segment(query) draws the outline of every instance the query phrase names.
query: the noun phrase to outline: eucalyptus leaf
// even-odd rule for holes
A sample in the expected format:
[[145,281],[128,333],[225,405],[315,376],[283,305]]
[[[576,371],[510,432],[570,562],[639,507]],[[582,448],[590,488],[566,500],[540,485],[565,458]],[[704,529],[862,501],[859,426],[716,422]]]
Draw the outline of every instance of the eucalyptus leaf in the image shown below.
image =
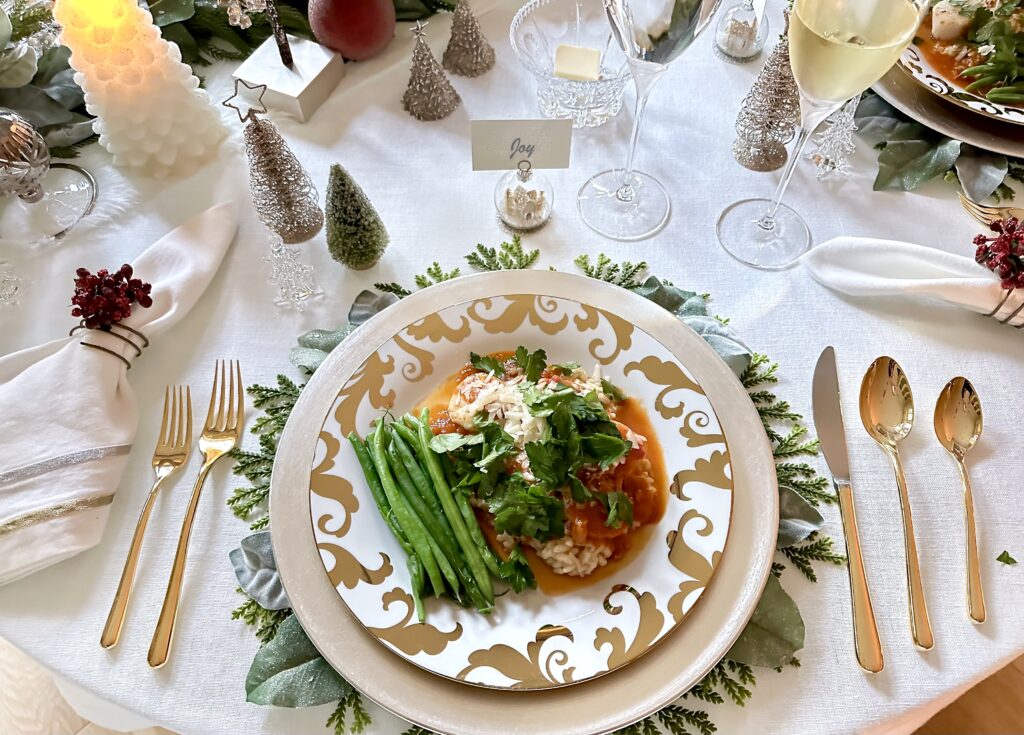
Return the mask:
[[5,48],[11,39],[13,31],[12,23],[6,11],[2,5],[0,5],[0,49]]
[[69,68],[55,74],[45,85],[41,84],[37,85],[49,96],[68,110],[72,110],[84,103],[84,92],[74,80],[75,72]]
[[966,195],[977,203],[983,201],[993,194],[1003,181],[1008,171],[1008,158],[1004,155],[985,151],[964,143],[955,164],[957,176]]
[[292,607],[289,600],[276,565],[269,531],[261,531],[242,539],[239,547],[229,552],[229,557],[241,589],[263,608],[269,610],[283,610]]
[[363,290],[356,298],[348,314],[348,323],[353,327],[357,327],[387,307],[398,302],[399,297],[389,293],[381,293],[369,290]]
[[644,283],[632,290],[640,295],[652,301],[678,316],[702,316],[707,314],[706,301],[704,297],[696,292],[684,290],[663,282],[655,276],[649,276]]
[[913,127],[915,123],[907,121],[898,111],[879,96],[874,94],[865,94],[854,115],[858,131],[862,135],[885,138]]
[[70,50],[65,46],[56,46],[43,53],[37,63],[38,70],[33,82],[37,86],[43,88],[60,72],[69,69]]
[[902,140],[890,140],[878,157],[879,170],[873,188],[877,190],[894,190],[913,191],[926,182],[943,174],[952,168],[960,154],[961,142],[943,136],[936,141],[926,138],[917,138]]
[[177,45],[181,53],[183,62],[187,64],[193,64],[200,60],[201,57],[198,43],[187,27],[182,23],[176,23],[165,26],[161,30],[161,35],[164,39]]
[[40,130],[48,146],[52,148],[64,147],[74,145],[94,135],[94,119],[78,113],[73,113],[72,122],[64,125],[53,126]]
[[329,353],[322,350],[307,348],[298,347],[290,349],[289,360],[293,365],[310,373],[315,372],[328,357]]
[[68,123],[72,121],[72,113],[55,101],[41,89],[30,84],[16,89],[0,89],[0,107],[5,107],[13,110],[25,118],[37,128],[43,128],[48,126]]
[[313,330],[298,337],[297,342],[300,347],[313,349],[329,353],[341,343],[354,329],[350,326],[345,326],[332,331],[320,329]]
[[15,89],[30,83],[36,74],[37,70],[37,53],[25,43],[20,43],[8,48],[0,54],[0,88]]
[[689,316],[681,319],[706,341],[725,362],[736,375],[742,374],[750,364],[752,357],[752,351],[744,344],[735,330],[713,317],[707,316]]
[[396,17],[399,22],[414,21],[424,19],[432,15],[432,11],[420,0],[395,0]]
[[193,17],[195,13],[195,0],[152,0],[148,3],[155,25],[161,27],[187,20]]
[[776,545],[781,548],[795,544],[805,540],[808,536],[822,527],[824,520],[820,512],[809,503],[798,493],[790,488],[779,486],[780,504],[780,522]]
[[754,666],[777,668],[790,662],[797,651],[804,647],[805,627],[797,605],[782,587],[777,576],[770,574],[763,594],[749,622],[724,658]]
[[247,701],[260,705],[294,708],[307,707],[338,701],[348,696],[353,689],[322,657],[301,627],[293,614],[282,622],[275,637],[258,651],[250,667],[245,684]]

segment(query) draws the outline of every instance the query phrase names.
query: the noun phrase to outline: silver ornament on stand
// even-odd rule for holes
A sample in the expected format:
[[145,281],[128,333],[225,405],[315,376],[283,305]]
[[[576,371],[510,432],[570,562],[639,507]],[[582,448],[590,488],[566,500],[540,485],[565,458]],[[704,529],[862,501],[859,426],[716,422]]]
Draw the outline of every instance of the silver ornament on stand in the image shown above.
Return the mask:
[[[0,215],[0,240],[23,245],[60,240],[94,207],[97,196],[96,181],[88,171],[77,165],[51,162],[49,150],[43,137],[28,120],[9,110],[0,110],[0,201],[3,205]],[[52,170],[66,170],[74,174],[71,181],[49,181]]]

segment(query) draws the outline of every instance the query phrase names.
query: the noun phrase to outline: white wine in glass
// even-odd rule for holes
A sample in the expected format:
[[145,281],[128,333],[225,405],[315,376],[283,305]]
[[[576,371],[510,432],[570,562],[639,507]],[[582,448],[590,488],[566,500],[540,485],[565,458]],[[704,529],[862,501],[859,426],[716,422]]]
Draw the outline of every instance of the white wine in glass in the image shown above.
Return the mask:
[[796,0],[789,18],[789,40],[792,71],[800,93],[801,129],[773,199],[748,199],[733,204],[721,214],[717,228],[719,241],[725,250],[740,261],[758,268],[775,270],[790,267],[811,245],[811,235],[806,223],[794,210],[781,202],[807,141],[816,128],[848,99],[864,91],[890,69],[913,37],[928,6],[928,0]]
[[652,89],[671,63],[685,51],[707,26],[721,0],[602,0],[614,37],[627,58],[636,88],[636,108],[625,167],[601,172],[584,183],[579,192],[577,205],[584,222],[598,233],[613,239],[631,241],[647,238],[662,230],[670,217],[671,205],[667,191],[654,177],[634,169],[633,164],[645,108]]

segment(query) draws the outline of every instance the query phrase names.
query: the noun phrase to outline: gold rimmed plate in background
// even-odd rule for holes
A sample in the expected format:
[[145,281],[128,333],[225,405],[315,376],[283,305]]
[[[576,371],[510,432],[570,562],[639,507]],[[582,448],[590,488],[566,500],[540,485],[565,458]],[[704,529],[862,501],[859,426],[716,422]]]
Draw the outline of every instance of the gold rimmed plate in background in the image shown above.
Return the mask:
[[[769,573],[778,520],[778,498],[770,447],[756,413],[739,381],[702,339],[661,307],[612,286],[561,273],[510,272],[462,278],[418,293],[385,310],[361,328],[362,338],[357,335],[336,350],[308,384],[283,436],[272,485],[271,508],[276,557],[296,613],[307,633],[332,665],[372,700],[427,729],[449,733],[492,733],[494,722],[514,721],[526,731],[552,731],[572,735],[612,731],[658,710],[689,688],[720,660],[751,616]],[[310,522],[310,454],[318,441],[325,412],[336,402],[338,388],[376,351],[376,344],[410,324],[410,315],[424,309],[433,314],[439,303],[455,303],[507,294],[529,294],[579,298],[596,308],[629,314],[631,323],[670,348],[685,365],[714,407],[724,433],[744,451],[730,462],[735,489],[729,548],[721,558],[715,576],[678,630],[626,669],[563,689],[514,693],[461,685],[409,666],[366,633],[350,613],[325,574]]]

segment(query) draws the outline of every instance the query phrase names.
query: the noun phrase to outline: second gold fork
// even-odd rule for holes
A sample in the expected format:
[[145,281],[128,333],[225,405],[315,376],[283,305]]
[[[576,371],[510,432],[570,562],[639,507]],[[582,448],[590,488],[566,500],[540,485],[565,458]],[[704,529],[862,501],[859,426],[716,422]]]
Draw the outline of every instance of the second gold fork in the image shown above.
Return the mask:
[[101,647],[110,648],[117,644],[123,626],[144,535],[153,506],[164,481],[185,465],[189,456],[192,438],[192,410],[190,388],[177,386],[172,389],[169,385],[165,392],[163,416],[156,448],[152,460],[156,478],[137,523],[123,571],[101,638]]

